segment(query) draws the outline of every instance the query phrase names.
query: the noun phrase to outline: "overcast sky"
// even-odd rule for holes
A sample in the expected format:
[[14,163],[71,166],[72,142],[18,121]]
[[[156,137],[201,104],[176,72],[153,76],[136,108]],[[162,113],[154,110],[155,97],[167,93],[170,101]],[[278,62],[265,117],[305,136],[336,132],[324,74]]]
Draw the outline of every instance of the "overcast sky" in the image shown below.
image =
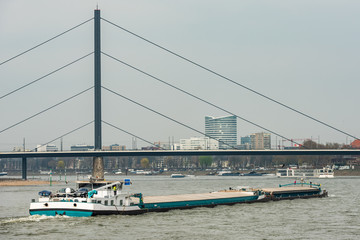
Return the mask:
[[[360,87],[359,75],[360,49],[360,2],[343,0],[259,1],[224,0],[170,1],[160,0],[52,1],[0,0],[0,63],[93,17],[97,3],[103,18],[121,26],[211,69],[231,79],[353,135],[360,137],[358,94]],[[102,51],[253,122],[290,139],[302,139],[311,138],[322,143],[331,142],[346,143],[353,139],[288,110],[167,53],[103,21],[101,27]],[[102,85],[203,132],[205,115],[220,116],[228,114],[198,101],[102,55]],[[36,83],[0,100],[0,131],[92,86],[93,82],[93,55]],[[0,97],[5,94],[93,51],[93,20],[76,29],[26,54],[0,66]],[[0,134],[0,151],[12,150],[16,146],[21,146],[24,138],[29,149],[58,137],[93,120],[93,89],[76,98]],[[159,141],[166,142],[200,135],[117,96],[103,89],[102,116],[103,120],[152,142]],[[131,148],[131,136],[103,124],[103,145],[118,144]],[[63,138],[65,150],[74,144],[93,144],[93,124]],[[238,119],[238,137],[264,130]],[[138,147],[149,145],[138,139]],[[273,143],[281,139],[272,134]],[[60,147],[58,139],[55,144]]]

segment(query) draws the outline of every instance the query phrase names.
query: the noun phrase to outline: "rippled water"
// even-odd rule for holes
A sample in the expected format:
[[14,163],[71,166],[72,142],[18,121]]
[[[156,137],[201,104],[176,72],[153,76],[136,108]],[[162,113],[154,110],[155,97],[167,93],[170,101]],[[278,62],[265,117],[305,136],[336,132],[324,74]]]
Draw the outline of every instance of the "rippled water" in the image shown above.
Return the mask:
[[[334,179],[317,179],[312,181],[320,183],[329,193],[329,198],[323,198],[288,200],[273,202],[246,204],[239,204],[231,206],[218,206],[214,208],[199,208],[187,210],[175,210],[163,213],[150,213],[134,216],[102,216],[85,218],[29,216],[28,211],[29,204],[32,198],[37,198],[37,192],[45,189],[53,191],[66,186],[64,183],[51,186],[0,187],[0,239],[116,239],[358,239],[360,232],[360,178],[344,178],[338,177]],[[198,193],[224,189],[231,186],[274,187],[294,180],[268,177],[229,177],[207,176],[179,179],[172,179],[167,176],[132,176],[133,185],[127,191],[132,192],[141,192],[147,195],[163,195],[181,193]],[[114,175],[108,179],[115,179]]]

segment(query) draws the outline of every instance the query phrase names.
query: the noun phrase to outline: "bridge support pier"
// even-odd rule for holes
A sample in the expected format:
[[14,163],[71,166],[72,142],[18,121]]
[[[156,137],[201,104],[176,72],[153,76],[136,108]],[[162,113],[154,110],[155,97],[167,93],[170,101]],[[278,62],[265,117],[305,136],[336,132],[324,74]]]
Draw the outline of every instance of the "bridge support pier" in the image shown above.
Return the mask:
[[[96,9],[94,12],[94,102],[94,128],[95,126],[94,133],[94,145],[95,151],[101,151],[102,145],[102,128],[101,123],[102,125],[101,114],[101,41],[100,36],[101,38],[100,29],[100,10]],[[93,170],[92,177],[100,180],[104,179],[104,166],[103,157],[97,156],[93,158]]]
[[22,178],[23,180],[27,180],[27,159],[28,158],[24,157],[22,159]]
[[103,157],[94,157],[93,160],[93,168],[92,177],[97,179],[98,180],[103,180],[104,178],[104,166]]

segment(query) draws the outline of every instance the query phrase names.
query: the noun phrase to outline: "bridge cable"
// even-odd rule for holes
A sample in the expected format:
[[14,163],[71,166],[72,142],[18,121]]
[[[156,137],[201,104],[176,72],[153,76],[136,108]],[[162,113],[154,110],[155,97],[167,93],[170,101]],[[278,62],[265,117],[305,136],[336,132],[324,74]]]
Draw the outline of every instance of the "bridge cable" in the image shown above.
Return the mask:
[[286,108],[299,114],[310,119],[330,128],[343,134],[353,138],[356,139],[360,140],[360,139],[355,136],[330,125],[303,112],[272,98],[265,95],[253,89],[235,81],[200,64],[170,50],[166,48],[135,33],[107,20],[103,18],[101,19],[104,20],[104,21],[128,33],[149,43],[165,51],[186,61],[213,74],[228,81],[245,89],[249,91],[266,99]]
[[94,122],[94,121],[95,120],[91,121],[77,128],[62,135],[61,136],[54,139],[44,144],[40,145],[40,146],[35,148],[29,151],[34,151],[39,148],[46,145],[59,139],[72,133],[78,130],[79,130],[84,127]]
[[231,115],[233,115],[242,120],[248,123],[264,130],[282,138],[292,142],[299,145],[303,145],[301,144],[296,142],[271,130],[261,126],[261,125],[255,123],[229,111],[210,102],[199,97],[191,93],[173,85],[150,74],[127,63],[119,59],[107,54],[103,52],[101,53],[105,55],[107,55],[106,56],[123,64],[139,72],[156,80],[164,84],[196,99],[216,108],[225,112]]
[[144,108],[161,116],[176,123],[185,127],[200,134],[215,140],[234,149],[236,149],[235,147],[228,144],[222,141],[204,133],[198,130],[187,125],[176,120],[161,113],[146,106],[122,95],[114,91],[103,86],[102,87],[102,88],[108,91],[133,103]]
[[59,71],[81,60],[87,57],[92,54],[94,53],[92,52],[88,54],[69,63],[47,74],[37,79],[22,86],[2,96],[0,96],[0,100],[20,90],[37,82]]
[[63,32],[41,43],[19,54],[11,58],[0,63],[0,66],[22,55],[41,46],[50,41],[55,39],[60,36],[71,31],[92,20],[94,19],[92,18],[90,19],[85,21]]
[[163,148],[154,144],[155,143],[151,143],[151,142],[144,139],[129,132],[113,125],[105,121],[101,121],[104,123],[112,127],[125,133],[132,136],[137,138],[156,147],[158,147],[162,149],[163,150],[167,150]]
[[93,86],[76,94],[54,105],[31,116],[25,119],[10,126],[0,131],[0,134],[18,125],[43,113],[68,101],[88,91],[93,88]]

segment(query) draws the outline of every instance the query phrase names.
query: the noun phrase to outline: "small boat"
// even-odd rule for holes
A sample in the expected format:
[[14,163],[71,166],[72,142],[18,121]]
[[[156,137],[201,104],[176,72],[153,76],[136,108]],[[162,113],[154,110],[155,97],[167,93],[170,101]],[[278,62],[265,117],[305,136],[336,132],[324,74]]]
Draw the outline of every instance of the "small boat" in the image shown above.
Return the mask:
[[250,171],[252,172],[242,174],[242,176],[263,176],[263,174],[262,173],[258,173],[254,171]]
[[235,172],[235,173],[231,171],[227,170],[223,170],[225,171],[220,171],[218,174],[218,176],[240,176],[241,174],[239,172]]
[[323,169],[316,169],[315,173],[314,171],[314,176],[320,178],[334,178],[334,173],[333,169],[328,167],[324,167]]
[[173,178],[183,178],[186,176],[184,174],[176,173],[175,174],[171,174],[170,177]]
[[276,173],[268,173],[264,172],[266,173],[262,173],[262,176],[273,177],[277,176],[274,174]]
[[7,174],[7,172],[0,172],[0,176],[6,176]]

